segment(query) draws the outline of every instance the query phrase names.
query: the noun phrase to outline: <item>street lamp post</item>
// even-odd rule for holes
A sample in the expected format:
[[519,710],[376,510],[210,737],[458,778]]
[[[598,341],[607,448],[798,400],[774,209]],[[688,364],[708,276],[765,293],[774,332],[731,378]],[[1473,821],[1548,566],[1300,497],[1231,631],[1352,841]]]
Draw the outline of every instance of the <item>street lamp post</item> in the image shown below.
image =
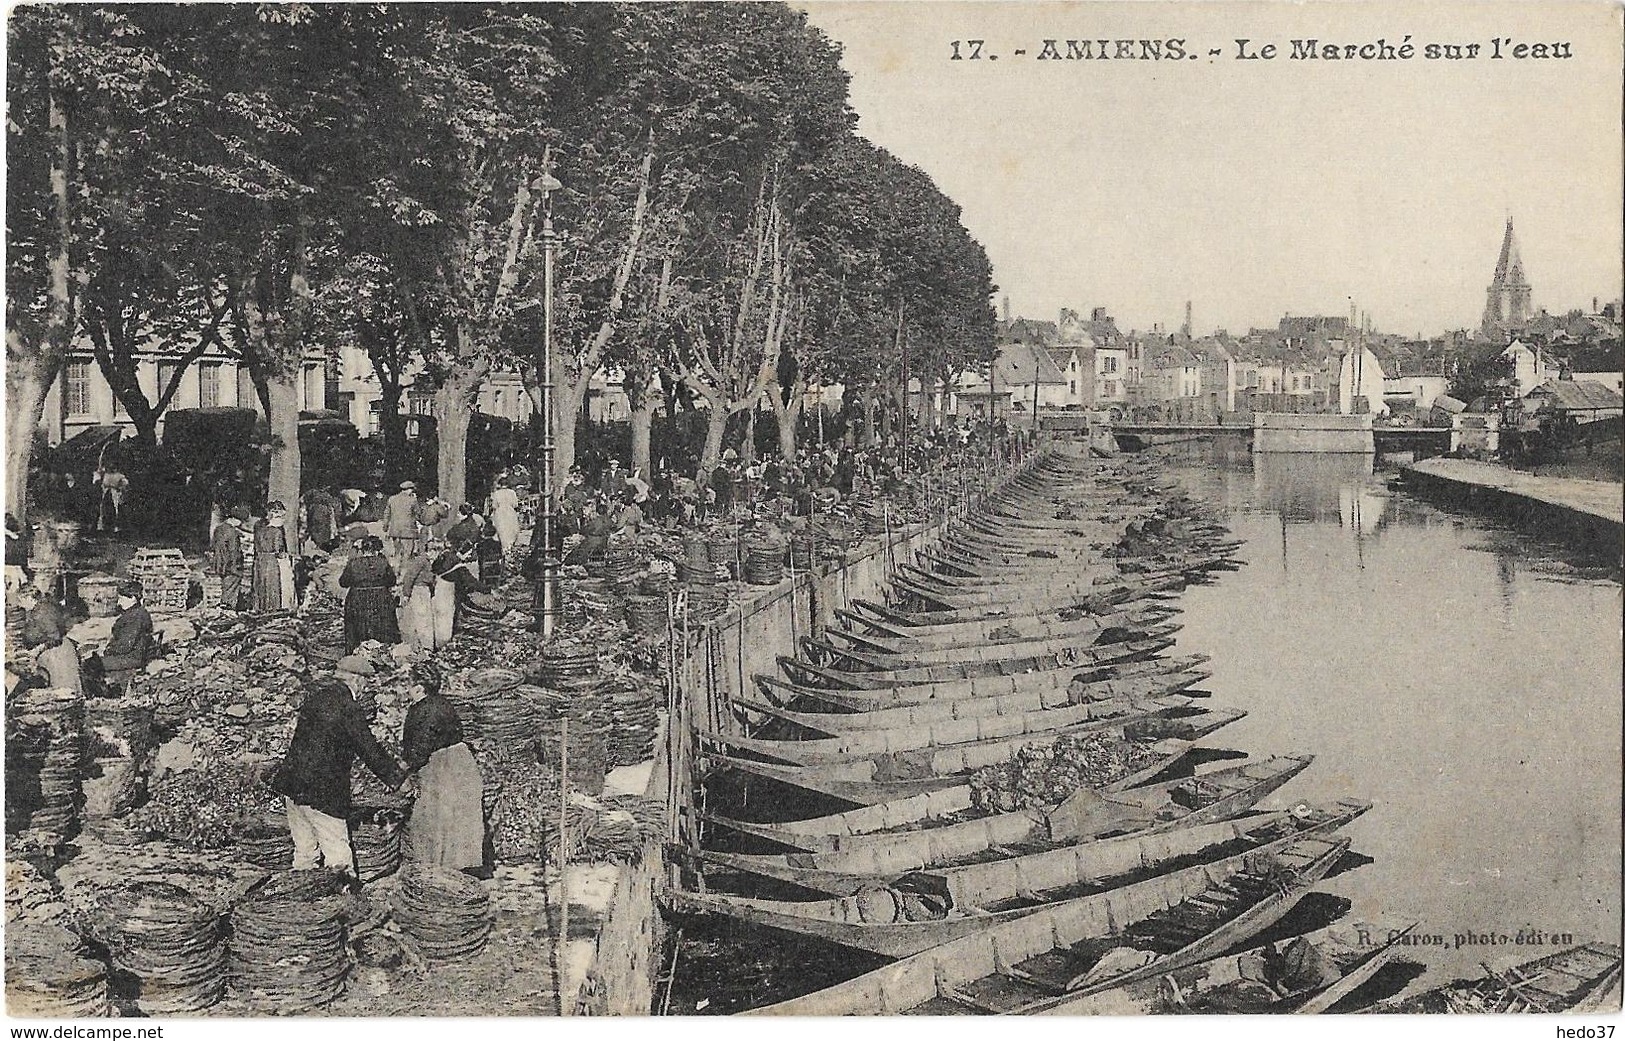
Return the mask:
[[541,442],[541,482],[542,514],[540,520],[541,550],[536,601],[538,630],[545,639],[554,633],[560,611],[558,586],[560,562],[555,541],[556,513],[554,478],[555,441],[552,325],[554,314],[554,272],[557,238],[553,223],[551,195],[563,186],[552,175],[550,169],[546,169],[533,186],[542,194],[543,206],[542,242],[544,290],[540,401],[543,422]]

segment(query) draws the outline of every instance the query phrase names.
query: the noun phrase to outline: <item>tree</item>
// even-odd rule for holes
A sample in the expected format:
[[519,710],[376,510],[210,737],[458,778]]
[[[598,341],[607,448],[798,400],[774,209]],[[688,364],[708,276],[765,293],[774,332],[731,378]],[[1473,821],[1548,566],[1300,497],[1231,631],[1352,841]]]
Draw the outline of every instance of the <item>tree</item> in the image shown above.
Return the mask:
[[100,258],[100,210],[107,200],[108,182],[87,159],[112,141],[114,128],[131,125],[143,113],[159,124],[164,114],[153,110],[169,81],[163,64],[124,9],[61,5],[25,7],[14,11],[8,24],[7,157],[6,502],[9,513],[25,518],[32,450],[47,391],[62,371],[79,325],[83,291]]
[[757,404],[774,377],[784,339],[791,325],[805,249],[797,219],[810,185],[810,173],[851,130],[854,120],[847,103],[847,78],[840,66],[838,49],[796,11],[768,5],[694,5],[691,16],[701,32],[686,57],[701,67],[726,70],[728,74],[708,112],[726,122],[727,131],[693,160],[686,179],[686,217],[676,228],[675,269],[670,299],[677,332],[673,363],[687,385],[708,404],[708,421],[698,469],[707,474],[718,463],[728,417]]

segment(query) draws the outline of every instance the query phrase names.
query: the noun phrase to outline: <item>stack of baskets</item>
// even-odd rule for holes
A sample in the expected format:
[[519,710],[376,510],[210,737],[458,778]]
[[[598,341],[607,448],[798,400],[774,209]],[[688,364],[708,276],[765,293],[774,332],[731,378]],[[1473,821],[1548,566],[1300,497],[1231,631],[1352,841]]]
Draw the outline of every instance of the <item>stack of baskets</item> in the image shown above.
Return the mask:
[[629,541],[612,540],[604,553],[602,568],[603,577],[608,581],[622,584],[632,581],[641,570],[635,544]]
[[106,965],[90,956],[79,936],[59,927],[34,923],[8,931],[5,947],[6,1010],[15,1016],[49,1018],[99,1018],[108,1016],[111,1012]]
[[85,702],[79,694],[65,688],[35,689],[24,692],[7,710],[7,819],[8,831],[17,826],[70,834],[78,820],[83,797]]
[[740,542],[736,533],[717,533],[712,536],[707,545],[708,558],[713,568],[720,566],[725,567],[730,577],[737,580],[740,576],[741,567],[740,552]]
[[180,549],[143,548],[137,551],[128,565],[128,576],[142,584],[144,602],[150,609],[177,611],[186,609],[192,570]]
[[346,944],[345,902],[342,897],[342,875],[324,870],[301,870],[275,874],[234,908],[232,918],[233,933],[230,946],[230,980],[233,992],[245,1002],[262,1011],[296,1014],[331,1001],[343,994],[350,965]]
[[402,860],[402,837],[405,815],[399,810],[388,808],[364,809],[352,823],[352,838],[358,879],[365,884],[394,874],[399,868]]
[[542,686],[554,689],[568,688],[590,680],[598,673],[600,664],[595,650],[567,644],[554,644],[541,650],[538,663],[533,670],[533,679]]
[[144,1014],[159,1016],[202,1010],[218,1002],[224,992],[226,956],[220,928],[220,915],[212,908],[179,886],[157,881],[141,881],[109,893],[99,904],[99,938],[108,948],[113,966],[128,976],[119,986],[132,988],[120,995]]
[[790,544],[790,557],[792,565],[799,571],[810,570],[815,562],[815,536],[809,531],[804,530],[792,536]]
[[706,542],[696,537],[691,537],[684,540],[684,558],[679,562],[678,575],[687,584],[714,584],[716,580],[716,568],[712,562]]
[[687,613],[690,621],[700,623],[706,622],[717,617],[726,611],[728,606],[728,596],[725,588],[715,584],[694,583],[688,586],[686,594]]
[[474,956],[484,948],[491,932],[493,916],[489,895],[479,882],[462,873],[414,863],[403,874],[392,904],[396,921],[428,961],[452,961]]
[[636,633],[642,636],[659,638],[665,635],[667,628],[668,609],[666,596],[639,595],[630,597],[627,603],[627,617],[630,628]]
[[239,859],[265,871],[284,871],[292,867],[294,848],[292,838],[284,818],[279,815],[261,820],[244,821],[235,827],[232,834],[233,846]]
[[744,577],[750,585],[767,586],[775,585],[782,580],[784,574],[785,556],[785,546],[776,540],[759,542],[751,546],[746,555],[744,569]]

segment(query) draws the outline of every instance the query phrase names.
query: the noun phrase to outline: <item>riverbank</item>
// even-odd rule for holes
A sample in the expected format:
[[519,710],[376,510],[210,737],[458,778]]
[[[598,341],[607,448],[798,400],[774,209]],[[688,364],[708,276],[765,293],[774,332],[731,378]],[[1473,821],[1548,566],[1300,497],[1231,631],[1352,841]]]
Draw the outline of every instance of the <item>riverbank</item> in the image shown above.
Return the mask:
[[1619,484],[1525,473],[1494,464],[1462,459],[1436,458],[1416,463],[1402,469],[1403,480],[1424,496],[1496,512],[1526,530],[1568,538],[1589,549],[1617,557],[1625,553],[1625,505]]

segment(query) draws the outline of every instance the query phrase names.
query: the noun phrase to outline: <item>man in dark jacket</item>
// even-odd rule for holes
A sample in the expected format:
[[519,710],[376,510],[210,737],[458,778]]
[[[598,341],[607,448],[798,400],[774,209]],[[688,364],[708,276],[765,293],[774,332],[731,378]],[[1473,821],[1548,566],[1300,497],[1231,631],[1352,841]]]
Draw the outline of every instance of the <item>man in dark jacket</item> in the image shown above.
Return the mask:
[[110,637],[101,657],[105,679],[110,692],[122,690],[136,673],[142,670],[157,654],[157,645],[153,620],[149,611],[142,601],[143,589],[140,583],[126,582],[121,585],[119,593],[120,614],[113,625]]
[[287,819],[294,846],[294,869],[316,868],[319,859],[326,867],[357,876],[347,826],[351,795],[351,767],[358,756],[371,771],[392,788],[399,786],[405,776],[398,763],[375,739],[347,684],[337,678],[325,677],[308,681],[288,753],[271,781],[271,789],[285,797]]

